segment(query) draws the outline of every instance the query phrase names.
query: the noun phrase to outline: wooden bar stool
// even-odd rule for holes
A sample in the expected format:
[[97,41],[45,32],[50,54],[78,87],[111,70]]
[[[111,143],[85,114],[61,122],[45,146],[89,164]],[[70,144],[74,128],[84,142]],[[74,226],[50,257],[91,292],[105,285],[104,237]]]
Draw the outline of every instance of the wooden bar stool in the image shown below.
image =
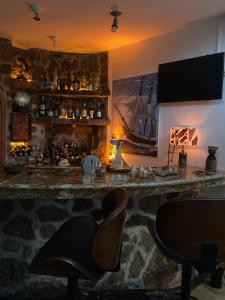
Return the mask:
[[196,299],[190,295],[191,283],[192,267],[196,268],[199,273],[214,273],[219,265],[225,263],[225,199],[212,198],[210,199],[201,197],[169,202],[162,205],[157,212],[156,221],[149,223],[149,229],[157,245],[164,255],[176,262],[182,265],[182,278],[180,299],[185,300]]
[[41,249],[31,263],[30,270],[33,273],[53,276],[64,277],[68,278],[67,295],[67,299],[75,299],[79,296],[78,283],[78,279],[82,278],[91,280],[95,282],[103,276],[106,271],[115,272],[120,270],[120,258],[122,243],[123,226],[124,224],[128,200],[128,193],[123,188],[117,188],[108,193],[105,197],[102,204],[102,213],[104,220],[99,226],[91,216],[83,216],[72,218],[63,225]]

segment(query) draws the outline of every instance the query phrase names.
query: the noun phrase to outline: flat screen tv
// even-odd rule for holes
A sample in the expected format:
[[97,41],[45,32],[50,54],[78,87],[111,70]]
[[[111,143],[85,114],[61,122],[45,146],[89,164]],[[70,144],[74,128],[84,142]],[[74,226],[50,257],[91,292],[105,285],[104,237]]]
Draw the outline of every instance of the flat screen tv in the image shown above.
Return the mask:
[[157,97],[158,103],[180,101],[207,100],[222,99],[224,68],[224,53],[218,53],[216,54],[208,55],[184,60],[161,64],[158,66],[158,84]]

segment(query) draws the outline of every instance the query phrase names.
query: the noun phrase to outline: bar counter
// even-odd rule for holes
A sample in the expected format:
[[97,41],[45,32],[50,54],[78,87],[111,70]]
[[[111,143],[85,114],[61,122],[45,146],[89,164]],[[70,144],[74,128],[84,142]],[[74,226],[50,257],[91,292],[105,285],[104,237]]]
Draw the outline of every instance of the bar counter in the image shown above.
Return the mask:
[[0,199],[43,199],[47,197],[47,199],[64,199],[91,198],[98,196],[103,197],[108,191],[118,187],[124,187],[134,197],[145,197],[151,195],[155,195],[194,190],[200,190],[215,186],[224,184],[225,172],[218,172],[214,175],[206,175],[198,169],[191,167],[184,169],[177,169],[178,175],[172,176],[162,177],[152,174],[142,178],[138,174],[134,175],[130,173],[107,173],[105,177],[99,178],[82,174],[81,168],[40,167],[38,168],[26,168],[22,173],[15,175],[9,175],[0,169]]
[[191,168],[180,170],[178,175],[165,178],[154,175],[142,178],[128,173],[119,174],[113,173],[108,173],[102,178],[84,176],[79,168],[25,168],[22,173],[15,175],[8,175],[1,169],[0,174],[0,297],[14,294],[21,297],[29,295],[42,296],[57,296],[64,295],[65,281],[51,277],[46,282],[46,277],[29,274],[29,264],[37,252],[63,223],[72,218],[82,215],[90,215],[98,222],[102,222],[101,201],[107,192],[117,187],[125,187],[129,193],[129,202],[124,229],[123,246],[121,256],[121,270],[117,273],[107,273],[96,285],[101,288],[137,288],[158,289],[171,287],[179,283],[179,267],[160,253],[151,237],[146,225],[151,218],[155,216],[158,209],[161,204],[186,191],[201,190],[224,184],[225,175],[222,171],[210,176],[199,173],[195,176],[196,168]]

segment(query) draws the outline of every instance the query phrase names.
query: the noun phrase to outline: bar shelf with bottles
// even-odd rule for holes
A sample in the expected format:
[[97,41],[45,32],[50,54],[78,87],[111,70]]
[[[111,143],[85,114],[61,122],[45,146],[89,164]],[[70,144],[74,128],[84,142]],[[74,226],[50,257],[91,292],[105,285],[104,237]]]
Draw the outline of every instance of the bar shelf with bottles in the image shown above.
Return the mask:
[[110,121],[109,121],[107,112],[108,104],[108,98],[103,99],[96,96],[92,98],[80,97],[75,99],[62,97],[49,96],[42,94],[39,97],[38,111],[34,114],[36,122],[48,122],[54,124],[69,124],[89,125],[104,126],[108,125]]
[[102,84],[101,79],[99,72],[72,72],[66,71],[59,75],[56,68],[51,75],[47,74],[45,79],[43,73],[41,76],[40,85],[40,89],[37,93],[46,95],[50,95],[54,94],[56,96],[74,97],[85,96],[94,97],[92,96],[107,97],[110,93],[108,89],[105,84]]

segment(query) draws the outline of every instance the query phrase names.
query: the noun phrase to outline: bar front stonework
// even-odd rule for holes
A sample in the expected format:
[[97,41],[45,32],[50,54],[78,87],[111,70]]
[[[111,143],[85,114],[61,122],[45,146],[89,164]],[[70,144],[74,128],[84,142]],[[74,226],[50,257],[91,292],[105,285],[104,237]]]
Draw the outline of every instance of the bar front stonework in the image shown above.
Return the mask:
[[[215,186],[223,185],[225,176],[221,173],[209,176],[195,176],[193,168],[188,168],[185,173],[181,170],[176,177],[163,178],[153,175],[143,178],[129,174],[108,174],[103,178],[93,178],[83,175],[79,168],[27,168],[19,175],[8,175],[1,169],[0,174],[0,295],[9,295],[14,294],[22,296],[35,295],[42,296],[64,293],[65,281],[58,278],[33,275],[29,273],[29,263],[40,248],[64,222],[70,218],[83,214],[92,215],[97,222],[101,222],[101,201],[107,192],[117,187],[125,187],[129,193],[129,204],[124,231],[124,240],[121,258],[121,270],[117,273],[108,273],[97,283],[97,287],[116,288],[166,288],[176,285],[179,281],[179,267],[167,259],[157,250],[146,225],[155,215],[159,206],[166,201],[183,193],[202,190]],[[90,283],[82,283],[90,287]]]

